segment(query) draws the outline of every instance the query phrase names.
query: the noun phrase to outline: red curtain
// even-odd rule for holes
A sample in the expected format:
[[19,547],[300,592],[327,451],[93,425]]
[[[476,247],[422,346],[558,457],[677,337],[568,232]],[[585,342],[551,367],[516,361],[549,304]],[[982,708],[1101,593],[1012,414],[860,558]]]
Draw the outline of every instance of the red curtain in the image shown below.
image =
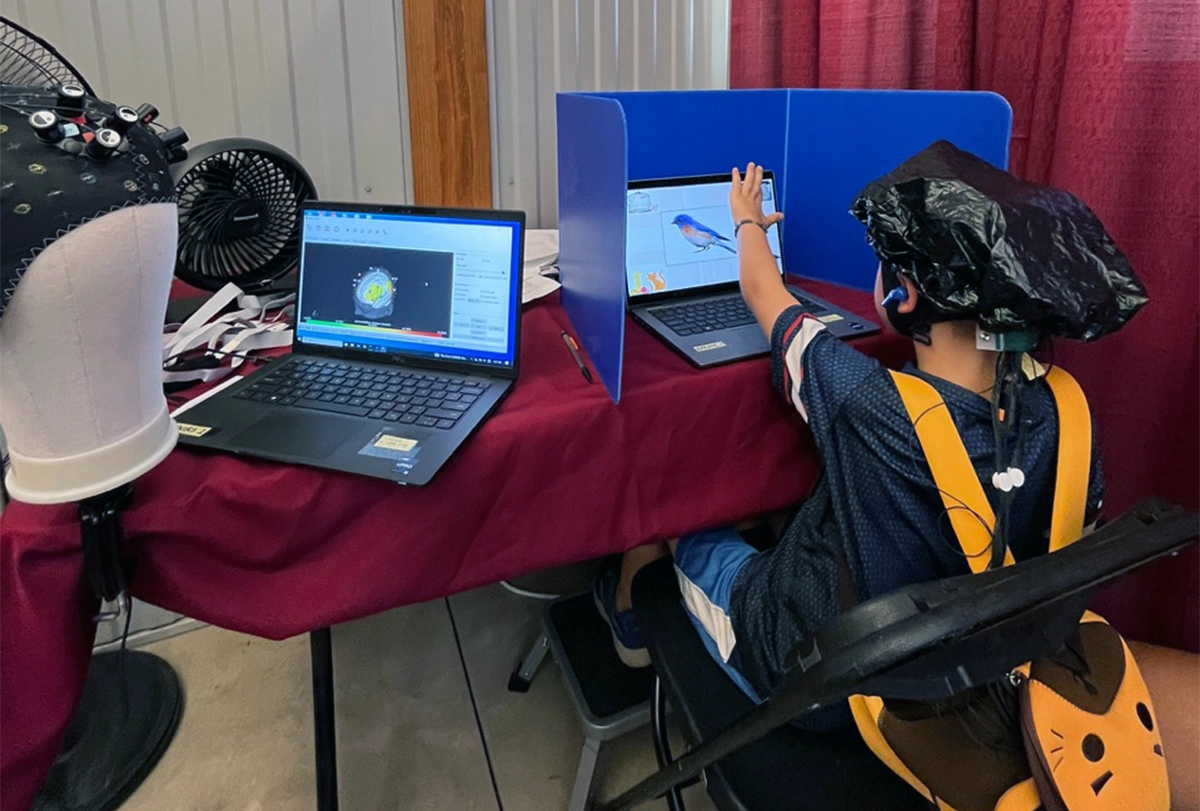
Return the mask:
[[[1055,357],[1082,380],[1097,419],[1108,484],[1106,515],[1115,515],[1143,497],[1157,495],[1196,509],[1200,500],[1200,313],[1200,2],[1186,0],[732,0],[731,87],[853,87],[993,90],[1007,97],[1015,112],[1010,169],[1019,176],[1071,190],[1095,210],[1148,287],[1151,302],[1126,329],[1091,346],[1059,341]],[[1184,557],[1148,568],[1115,585],[1100,598],[1097,608],[1131,637],[1196,650],[1200,644],[1200,556],[1194,548]]]

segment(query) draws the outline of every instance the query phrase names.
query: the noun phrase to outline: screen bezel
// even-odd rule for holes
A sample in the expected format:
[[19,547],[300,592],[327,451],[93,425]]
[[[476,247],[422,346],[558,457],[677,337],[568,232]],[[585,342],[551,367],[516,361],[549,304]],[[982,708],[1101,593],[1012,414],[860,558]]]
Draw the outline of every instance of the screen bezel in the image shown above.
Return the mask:
[[[627,307],[640,307],[675,299],[724,294],[740,290],[738,281],[727,282],[672,291],[634,295],[630,293],[627,259],[623,269],[623,281],[626,295]],[[627,185],[627,199],[629,192],[645,188],[655,188],[722,183],[731,184],[731,173],[714,174],[629,181]],[[772,170],[763,170],[764,181],[770,180],[773,185],[777,212],[780,191]],[[785,275],[784,271],[783,234],[779,231],[781,278]],[[773,226],[778,229],[782,229],[782,223]]]
[[297,265],[298,283],[295,313],[292,319],[293,332],[292,349],[294,354],[315,355],[399,366],[454,371],[506,379],[517,379],[520,362],[520,348],[522,321],[521,296],[524,269],[525,211],[515,210],[459,208],[359,203],[341,203],[315,200],[301,203],[298,227],[302,229],[305,215],[310,211],[325,211],[503,222],[517,224],[516,266],[510,288],[510,294],[516,303],[513,339],[513,362],[511,367],[439,358],[403,350],[381,353],[308,344],[300,341],[297,330],[300,311],[299,265]]

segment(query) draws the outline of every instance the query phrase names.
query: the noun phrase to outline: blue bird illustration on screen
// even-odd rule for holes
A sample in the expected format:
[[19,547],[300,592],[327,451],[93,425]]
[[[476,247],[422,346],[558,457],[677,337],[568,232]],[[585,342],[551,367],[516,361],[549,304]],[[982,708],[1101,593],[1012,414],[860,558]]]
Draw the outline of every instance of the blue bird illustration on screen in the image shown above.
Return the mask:
[[697,248],[697,252],[705,251],[715,245],[736,254],[736,250],[730,246],[730,240],[709,227],[697,221],[687,214],[679,214],[671,221],[679,230],[684,239]]

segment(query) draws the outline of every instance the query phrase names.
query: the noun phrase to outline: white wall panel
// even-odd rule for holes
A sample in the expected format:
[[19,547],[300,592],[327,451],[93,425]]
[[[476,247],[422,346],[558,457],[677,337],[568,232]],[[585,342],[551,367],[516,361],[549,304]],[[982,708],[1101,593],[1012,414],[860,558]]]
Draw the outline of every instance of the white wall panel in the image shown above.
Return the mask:
[[[80,68],[102,95],[123,103],[153,102],[162,110],[164,123],[184,126],[194,143],[239,134],[275,143],[302,160],[324,198],[408,202],[413,198],[401,0],[16,0],[5,5],[18,20],[49,40]],[[528,210],[531,224],[554,225],[557,220],[554,97],[558,90],[621,90],[718,88],[727,86],[729,0],[487,0],[495,203]]]
[[238,90],[236,108],[243,134],[278,145],[293,155],[297,154],[297,126],[292,90],[291,51],[283,0],[258,0],[258,2],[234,2],[230,4],[233,60],[232,67]]
[[50,42],[78,67],[101,96],[123,104],[153,103],[161,110],[163,124],[184,126],[193,146],[211,139],[239,135],[268,141],[295,155],[312,175],[322,198],[403,203],[412,200],[411,160],[401,0],[18,0],[6,3],[4,12]]
[[557,222],[555,93],[559,91],[590,91],[725,88],[728,81],[729,0],[487,0],[492,123],[494,204],[526,210],[531,226],[554,227]]

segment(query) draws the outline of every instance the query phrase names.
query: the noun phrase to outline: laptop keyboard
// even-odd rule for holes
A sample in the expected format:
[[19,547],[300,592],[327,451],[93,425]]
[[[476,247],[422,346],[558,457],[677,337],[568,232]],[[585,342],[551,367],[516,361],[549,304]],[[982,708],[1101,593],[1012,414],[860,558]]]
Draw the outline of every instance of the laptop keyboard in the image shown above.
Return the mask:
[[453,427],[487,389],[487,385],[434,374],[316,359],[302,359],[288,364],[259,378],[233,396],[254,401],[317,410],[445,430]]
[[[692,302],[686,302],[655,308],[649,311],[675,333],[684,336],[716,331],[755,323],[755,319],[741,295]],[[810,313],[817,315],[826,312],[827,308],[802,296],[797,296],[798,303]]]

